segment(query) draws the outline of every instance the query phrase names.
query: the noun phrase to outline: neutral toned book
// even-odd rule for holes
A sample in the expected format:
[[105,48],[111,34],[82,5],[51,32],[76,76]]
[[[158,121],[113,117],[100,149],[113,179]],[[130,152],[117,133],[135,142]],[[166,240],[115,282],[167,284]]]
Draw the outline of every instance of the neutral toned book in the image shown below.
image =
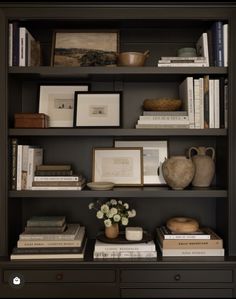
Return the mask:
[[93,258],[97,259],[101,259],[105,258],[109,259],[110,258],[156,258],[157,256],[157,252],[155,251],[118,251],[100,252],[94,251],[93,256]]
[[16,190],[21,190],[22,174],[22,155],[23,145],[17,145],[17,181]]
[[52,165],[54,164],[40,164],[42,165],[38,165],[36,168],[36,170],[54,170],[52,171],[57,170],[71,170],[71,165],[69,164],[61,164],[63,165],[58,164]]
[[163,249],[213,249],[218,249],[223,248],[223,240],[219,237],[217,238],[213,235],[211,239],[203,239],[187,240],[175,239],[169,240],[171,239],[164,239],[164,236],[162,232],[158,227],[157,230],[157,235],[158,241]]
[[10,255],[10,259],[13,260],[47,260],[54,259],[52,260],[63,259],[82,259],[84,258],[84,254],[86,247],[86,241],[82,252],[80,253],[55,253],[29,254],[14,254],[14,253]]
[[60,227],[61,226],[54,226],[56,227],[51,226],[45,227],[47,226],[41,227],[43,226],[33,227],[25,227],[25,232],[31,234],[51,234],[60,233],[64,232],[66,228],[66,224],[64,224],[64,225]]
[[188,115],[187,111],[143,111],[143,116],[186,116]]
[[176,121],[174,120],[181,121],[187,121],[185,120],[189,121],[189,117],[187,115],[183,116],[179,115],[181,116],[171,115],[162,115],[150,116],[146,115],[148,116],[141,115],[139,118],[139,121],[163,121],[161,120],[166,121]]
[[194,128],[194,98],[193,81],[193,77],[187,77],[179,86],[179,94],[180,98],[183,102],[183,110],[186,110],[188,113],[189,118],[190,128]]
[[80,228],[80,224],[68,224],[66,229],[64,232],[55,234],[32,234],[25,232],[21,233],[19,236],[19,240],[30,240],[34,241],[47,240],[74,240],[76,235]]
[[32,185],[31,190],[36,190],[40,191],[51,190],[55,191],[70,190],[81,191],[85,186],[86,184],[81,185],[83,186],[33,186]]
[[62,186],[69,187],[80,187],[84,185],[85,183],[85,179],[84,179],[80,181],[33,181],[32,183],[32,187],[42,186],[51,187],[55,187],[53,186],[60,187],[64,187]]
[[198,40],[196,44],[197,53],[198,55],[206,58],[206,66],[209,66],[209,51],[208,40],[207,33],[205,32],[203,33],[202,33]]
[[206,57],[200,56],[185,57],[173,56],[167,57],[169,56],[162,56],[161,59],[161,61],[166,61],[167,59],[167,61],[171,60],[174,61],[172,60],[181,61],[206,61]]
[[80,227],[80,228],[77,234],[76,235],[74,240],[57,240],[39,241],[35,241],[19,240],[17,243],[17,247],[19,248],[23,248],[27,247],[30,248],[35,247],[39,248],[46,247],[78,247],[82,246],[83,240],[85,233],[85,227]]
[[189,125],[189,119],[188,117],[184,117],[184,119],[152,119],[140,119],[138,120],[138,124],[146,124],[169,125],[176,125],[174,124],[181,125]]
[[55,182],[62,181],[80,181],[84,178],[80,175],[75,175],[71,176],[34,176],[34,181],[37,182],[55,181]]
[[172,63],[158,63],[157,66],[160,67],[204,67],[208,66],[206,62],[190,62],[192,63],[184,62],[172,62],[174,63],[170,62]]
[[35,172],[35,176],[72,176],[73,174],[73,170],[36,170]]
[[43,158],[43,149],[41,148],[29,148],[28,153],[28,159],[27,176],[27,189],[31,189],[34,176],[34,173],[37,166],[38,165],[42,164]]
[[68,253],[66,254],[73,253],[81,253],[83,250],[83,246],[79,247],[45,247],[39,248],[35,247],[27,248],[28,247],[22,248],[17,248],[15,247],[12,252],[14,254],[45,254],[50,253],[48,254],[54,253],[52,254],[61,253]]
[[34,216],[27,220],[27,226],[30,227],[39,227],[37,226],[46,227],[51,226],[56,227],[54,226],[59,226],[59,227],[64,225],[66,220],[66,217],[64,216]]
[[197,232],[188,234],[181,234],[172,233],[167,227],[163,226],[159,228],[163,233],[163,237],[168,240],[169,239],[182,239],[186,240],[205,239],[210,239],[213,231],[209,229],[207,230],[206,228],[198,230]]
[[147,243],[126,244],[117,244],[105,243],[98,240],[96,240],[94,250],[96,252],[105,252],[114,251],[118,252],[125,251],[134,251],[132,252],[138,251],[136,252],[145,251],[156,251],[156,247],[154,241],[152,240]]
[[221,249],[161,249],[162,254],[163,258],[165,256],[204,256],[224,256],[224,250],[223,248]]
[[223,55],[224,67],[228,67],[228,24],[223,24]]
[[138,129],[161,129],[178,128],[190,128],[190,125],[188,124],[164,124],[166,125],[162,124],[163,125],[159,124],[136,124],[135,128]]

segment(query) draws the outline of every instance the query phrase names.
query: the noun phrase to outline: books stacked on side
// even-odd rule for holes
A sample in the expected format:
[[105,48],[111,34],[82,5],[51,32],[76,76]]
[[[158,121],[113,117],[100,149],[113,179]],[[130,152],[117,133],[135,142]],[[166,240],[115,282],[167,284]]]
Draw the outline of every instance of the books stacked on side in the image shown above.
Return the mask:
[[82,190],[86,184],[86,180],[82,175],[73,173],[72,166],[68,164],[64,165],[40,165],[36,166],[36,170],[32,184],[32,190]]
[[208,62],[206,57],[201,57],[195,56],[197,57],[161,57],[160,61],[159,59],[157,65],[159,67],[202,67],[209,66]]
[[137,130],[138,129],[143,128],[189,128],[190,124],[189,123],[189,117],[187,111],[143,111],[143,115],[140,116],[136,125]]
[[146,243],[124,244],[119,244],[105,243],[98,240],[96,240],[93,256],[94,259],[156,259],[157,257],[157,253],[154,241],[152,240]]
[[196,233],[182,234],[175,234],[170,231],[167,227],[163,226],[156,229],[157,235],[157,244],[158,244],[163,257],[172,256],[224,256],[223,240],[211,229],[207,227],[200,229]]
[[25,231],[20,234],[19,239],[17,243],[17,247],[13,249],[13,251],[10,257],[11,260],[20,260],[63,259],[83,259],[86,243],[86,239],[85,228],[79,224],[66,224],[65,220],[65,216],[50,216],[48,217],[41,216],[37,217],[33,217],[27,221],[27,226],[25,227]]
[[25,27],[20,27],[18,22],[9,23],[9,66],[39,66],[41,61],[41,55],[40,44]]

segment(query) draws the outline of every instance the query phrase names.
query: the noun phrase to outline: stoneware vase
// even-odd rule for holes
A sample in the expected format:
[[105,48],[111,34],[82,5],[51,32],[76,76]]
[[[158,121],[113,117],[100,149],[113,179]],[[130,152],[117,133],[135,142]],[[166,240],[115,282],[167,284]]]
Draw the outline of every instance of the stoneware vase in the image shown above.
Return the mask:
[[177,190],[181,190],[185,188],[189,185],[192,180],[194,175],[195,169],[193,162],[189,159],[184,156],[173,156],[168,159],[165,160],[162,166],[163,175],[166,182],[171,188]]
[[[202,147],[191,147],[188,154],[189,156],[192,160],[195,166],[195,174],[192,183],[193,186],[200,187],[209,187],[211,183],[215,173],[215,165],[214,160],[215,156],[215,152],[214,148],[210,147],[206,147],[200,146]],[[193,152],[196,152],[197,154],[192,156]],[[211,156],[207,155],[207,152],[211,153]]]
[[113,239],[118,237],[119,233],[119,227],[118,223],[115,223],[113,224],[109,227],[105,227],[105,236],[110,239]]

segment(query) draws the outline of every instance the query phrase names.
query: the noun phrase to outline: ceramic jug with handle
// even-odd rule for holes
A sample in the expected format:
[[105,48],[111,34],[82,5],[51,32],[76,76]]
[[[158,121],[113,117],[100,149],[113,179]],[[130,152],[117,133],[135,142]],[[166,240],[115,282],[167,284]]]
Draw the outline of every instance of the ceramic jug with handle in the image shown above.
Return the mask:
[[[215,157],[215,152],[214,148],[210,147],[205,147],[202,146],[198,147],[191,147],[188,152],[189,159],[190,157],[195,166],[195,173],[192,181],[192,185],[196,187],[209,187],[213,179],[215,172],[215,165],[214,161]],[[198,154],[192,156],[192,155],[194,151]],[[211,156],[207,155],[207,152],[211,152]]]

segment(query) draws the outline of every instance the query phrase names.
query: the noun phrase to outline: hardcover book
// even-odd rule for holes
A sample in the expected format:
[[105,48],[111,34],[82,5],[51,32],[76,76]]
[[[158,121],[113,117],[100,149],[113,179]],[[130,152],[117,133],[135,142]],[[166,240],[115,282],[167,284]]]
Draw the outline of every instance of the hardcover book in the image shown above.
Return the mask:
[[55,227],[56,226],[60,227],[64,225],[65,223],[66,217],[64,216],[32,216],[27,222],[27,226],[30,227],[46,227],[51,226]]

